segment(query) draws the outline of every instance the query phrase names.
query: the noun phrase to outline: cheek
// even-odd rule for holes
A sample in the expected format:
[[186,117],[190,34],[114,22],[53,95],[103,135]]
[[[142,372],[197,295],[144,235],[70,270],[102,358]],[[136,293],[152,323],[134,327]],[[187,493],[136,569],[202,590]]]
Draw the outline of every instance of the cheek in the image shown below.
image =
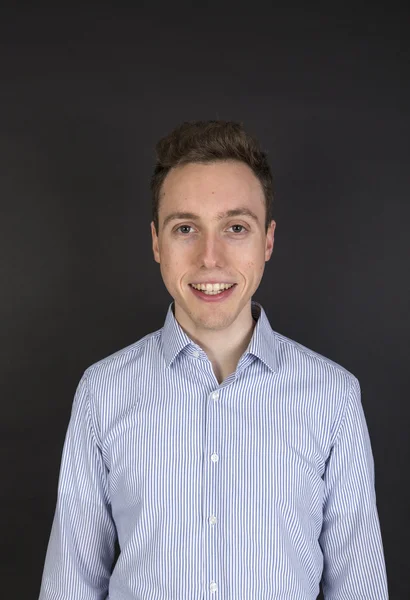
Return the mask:
[[176,282],[180,275],[181,267],[180,261],[174,257],[171,259],[169,258],[169,254],[166,254],[167,258],[161,261],[161,272],[164,280],[172,284]]
[[254,279],[259,279],[261,274],[263,271],[263,265],[258,261],[259,262],[253,261],[252,261],[248,263],[248,272],[252,273]]
[[251,278],[259,278],[263,272],[265,265],[264,257],[265,256],[261,255],[257,257],[253,256],[252,259],[248,257],[247,261],[243,263],[244,267]]
[[167,260],[161,260],[160,266],[162,275],[163,275],[164,279],[167,279],[172,272],[172,265],[171,261]]

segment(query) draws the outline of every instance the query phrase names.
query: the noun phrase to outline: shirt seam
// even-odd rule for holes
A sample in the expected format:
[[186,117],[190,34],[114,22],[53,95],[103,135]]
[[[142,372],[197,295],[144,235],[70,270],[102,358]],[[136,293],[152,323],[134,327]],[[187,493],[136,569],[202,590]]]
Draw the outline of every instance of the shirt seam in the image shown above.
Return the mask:
[[98,437],[96,433],[95,417],[91,401],[92,394],[87,375],[84,375],[84,379],[87,392],[86,397],[86,409],[88,414],[90,426],[90,431],[92,438],[94,444],[101,450],[101,442]]
[[354,384],[356,379],[354,376],[351,377],[349,388],[346,393],[346,398],[343,413],[340,419],[340,423],[332,446],[334,447],[338,445],[342,436],[347,421],[347,417],[351,400],[353,393]]

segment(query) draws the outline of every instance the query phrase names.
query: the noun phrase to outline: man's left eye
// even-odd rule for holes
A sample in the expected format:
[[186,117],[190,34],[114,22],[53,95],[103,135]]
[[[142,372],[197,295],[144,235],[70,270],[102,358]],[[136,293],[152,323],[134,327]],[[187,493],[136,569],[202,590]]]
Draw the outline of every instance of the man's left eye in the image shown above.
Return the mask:
[[[241,229],[246,231],[246,228],[242,225],[236,224],[238,225],[234,225],[230,227],[230,229],[235,228],[241,228]],[[242,231],[236,231],[236,233],[242,233]]]

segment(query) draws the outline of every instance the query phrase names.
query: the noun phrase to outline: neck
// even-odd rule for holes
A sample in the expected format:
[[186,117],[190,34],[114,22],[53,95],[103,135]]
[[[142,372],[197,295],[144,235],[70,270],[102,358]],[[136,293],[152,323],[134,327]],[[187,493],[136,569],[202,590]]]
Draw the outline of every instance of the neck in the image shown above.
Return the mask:
[[219,330],[206,329],[197,327],[190,320],[184,319],[176,310],[175,316],[181,327],[190,338],[199,346],[204,350],[212,364],[216,376],[220,384],[230,373],[235,371],[239,360],[249,344],[257,321],[252,318],[251,307],[251,303],[227,328]]

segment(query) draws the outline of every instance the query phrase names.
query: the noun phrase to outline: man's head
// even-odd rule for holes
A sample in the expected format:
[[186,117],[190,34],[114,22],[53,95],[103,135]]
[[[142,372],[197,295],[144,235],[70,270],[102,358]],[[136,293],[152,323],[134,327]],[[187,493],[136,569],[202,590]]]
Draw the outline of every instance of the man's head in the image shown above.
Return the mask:
[[[271,218],[272,178],[265,154],[260,150],[257,143],[235,122],[203,122],[185,123],[157,144],[158,160],[152,180],[153,206],[153,220],[151,224],[154,258],[160,265],[162,277],[169,292],[175,301],[175,317],[185,329],[200,336],[205,330],[229,332],[230,326],[247,327],[251,321],[250,299],[258,287],[263,274],[265,262],[270,258],[273,247],[275,223]],[[220,293],[220,288],[196,291],[194,286],[213,284],[235,284],[227,291]]]

